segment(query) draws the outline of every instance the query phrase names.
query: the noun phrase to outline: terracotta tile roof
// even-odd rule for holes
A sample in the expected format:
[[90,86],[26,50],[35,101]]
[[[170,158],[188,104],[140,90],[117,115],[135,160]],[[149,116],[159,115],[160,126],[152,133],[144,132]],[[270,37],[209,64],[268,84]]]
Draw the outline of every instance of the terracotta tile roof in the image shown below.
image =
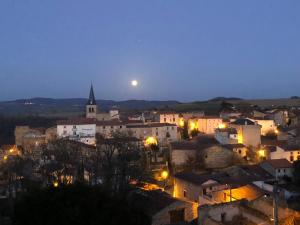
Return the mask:
[[231,134],[237,134],[237,130],[234,128],[221,128],[223,129],[217,128],[216,131],[221,132],[225,132]]
[[173,111],[161,111],[156,114],[161,115],[169,115],[178,114],[179,116],[180,113]]
[[292,162],[291,164],[287,159],[275,159],[271,160],[267,160],[261,163],[264,164],[269,164],[274,168],[292,168],[293,166]]
[[242,144],[227,144],[225,145],[221,145],[224,147],[228,149],[232,150],[236,148],[242,148],[246,146]]
[[146,191],[138,190],[129,194],[128,198],[129,202],[132,207],[140,210],[147,215],[151,217],[153,216],[162,210],[175,202],[179,201],[181,201],[175,198],[174,198],[166,193],[159,190],[151,191]]
[[197,185],[201,185],[207,181],[209,180],[213,180],[218,181],[216,180],[222,177],[227,177],[229,176],[225,173],[209,174],[198,174],[191,172],[181,172],[174,175],[174,177],[178,179],[186,181]]
[[239,166],[240,169],[242,169],[243,175],[241,176],[245,177],[249,177],[247,178],[254,180],[252,181],[256,181],[269,180],[274,178],[270,173],[266,171],[258,165],[242,165],[244,166]]
[[74,118],[76,119],[64,120],[57,121],[57,125],[77,125],[92,124],[96,124],[97,120],[96,119],[84,118]]
[[172,142],[170,143],[172,150],[197,150],[198,148],[197,144],[196,142],[186,141],[179,141],[177,142]]
[[107,121],[97,121],[96,124],[98,126],[118,126],[125,125],[127,124],[123,122],[118,120],[109,120]]
[[237,119],[237,120],[231,123],[231,124],[236,125],[254,125],[256,124],[252,121],[248,119]]
[[221,119],[221,120],[223,119],[218,116],[214,116],[212,115],[210,116],[202,116],[198,118],[201,119]]
[[165,123],[147,123],[143,124],[127,124],[126,126],[129,128],[145,128],[160,127],[164,127],[169,126],[176,127],[176,125],[175,124]]

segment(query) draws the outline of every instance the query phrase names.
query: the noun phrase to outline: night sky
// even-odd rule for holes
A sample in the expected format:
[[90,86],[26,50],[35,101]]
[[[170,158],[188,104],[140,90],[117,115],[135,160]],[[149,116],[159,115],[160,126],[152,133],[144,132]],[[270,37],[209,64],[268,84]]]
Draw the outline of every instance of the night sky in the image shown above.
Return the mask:
[[[219,96],[250,98],[266,98],[289,97],[293,95],[300,95],[300,0],[137,0],[0,0],[0,100],[10,100],[18,98],[44,97],[63,98],[87,97],[92,80],[97,99],[109,99],[114,100],[137,99],[175,100],[184,101],[203,100]],[[131,87],[130,82],[136,78],[140,84],[136,87]]]

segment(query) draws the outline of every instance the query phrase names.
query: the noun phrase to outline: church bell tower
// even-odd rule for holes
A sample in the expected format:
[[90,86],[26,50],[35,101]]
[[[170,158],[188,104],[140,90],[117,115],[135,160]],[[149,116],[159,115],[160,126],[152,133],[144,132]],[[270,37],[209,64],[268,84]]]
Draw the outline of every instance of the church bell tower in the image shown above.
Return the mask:
[[93,85],[91,84],[89,97],[88,101],[86,105],[86,118],[96,118],[97,116],[97,105],[94,94]]

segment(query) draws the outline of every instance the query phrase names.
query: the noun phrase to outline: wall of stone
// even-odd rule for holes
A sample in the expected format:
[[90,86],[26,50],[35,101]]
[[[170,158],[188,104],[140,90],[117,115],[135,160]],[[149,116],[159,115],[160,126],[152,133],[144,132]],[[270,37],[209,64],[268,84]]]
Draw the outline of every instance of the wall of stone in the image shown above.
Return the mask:
[[198,205],[197,204],[192,202],[180,201],[179,200],[175,202],[162,210],[158,213],[153,216],[152,219],[152,225],[159,225],[166,224],[170,224],[170,214],[169,212],[173,210],[179,210],[184,208],[185,210],[185,221],[189,222],[197,218],[197,209]]
[[[194,201],[198,202],[199,196],[202,196],[202,188],[191,183],[175,178],[174,181],[174,192],[173,196],[183,200]],[[184,189],[186,192],[186,197],[184,197]]]
[[220,146],[216,145],[216,146],[211,147],[204,150],[203,153],[203,157],[206,169],[207,168],[211,168],[209,169],[218,168],[222,168],[230,166],[232,164],[233,156],[233,152]]
[[15,144],[18,146],[22,145],[23,136],[30,131],[30,127],[28,126],[16,126],[15,130],[14,134],[15,132]]
[[189,157],[196,158],[196,150],[179,150],[173,149],[175,150],[171,150],[171,161],[173,165],[178,166],[184,165],[187,161]]
[[[271,218],[273,217],[273,200],[270,198],[264,197],[262,197],[260,198],[250,202],[249,205],[249,207],[253,208],[260,211],[266,215]],[[283,219],[295,213],[295,211],[283,206],[279,206],[281,207],[278,207],[278,211],[279,219]]]

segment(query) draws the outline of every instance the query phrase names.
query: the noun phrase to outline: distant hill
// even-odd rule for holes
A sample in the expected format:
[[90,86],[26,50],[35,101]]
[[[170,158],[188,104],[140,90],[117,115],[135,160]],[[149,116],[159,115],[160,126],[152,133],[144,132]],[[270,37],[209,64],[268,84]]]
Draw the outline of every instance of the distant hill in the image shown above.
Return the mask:
[[[116,106],[122,111],[139,110],[144,110],[157,108],[159,109],[164,108],[180,112],[204,110],[207,115],[216,115],[222,106],[222,102],[225,101],[233,105],[238,108],[252,107],[254,105],[264,108],[289,107],[300,107],[300,99],[296,98],[274,99],[248,99],[232,98],[219,97],[206,101],[200,101],[185,103],[181,103],[177,101],[157,101],[135,100],[120,101],[106,100],[97,100],[98,107],[102,111],[108,111],[111,107]],[[31,115],[35,116],[37,115],[41,116],[62,117],[83,116],[85,112],[85,105],[88,99],[80,98],[63,99],[43,98],[34,98],[30,99],[20,99],[12,101],[0,102],[0,116],[24,116]]]
[[231,101],[242,100],[244,99],[233,97],[217,97],[209,100],[210,101]]
[[[77,116],[85,113],[85,106],[87,102],[87,99],[81,98],[62,99],[44,98],[33,98],[31,99],[21,99],[10,101],[0,102],[0,114],[6,116],[30,115],[51,116]],[[167,107],[174,106],[180,103],[176,101],[157,101],[135,100],[120,101],[106,100],[97,100],[97,104],[101,111],[108,111],[111,107],[116,106],[121,110],[142,110],[156,108]]]

